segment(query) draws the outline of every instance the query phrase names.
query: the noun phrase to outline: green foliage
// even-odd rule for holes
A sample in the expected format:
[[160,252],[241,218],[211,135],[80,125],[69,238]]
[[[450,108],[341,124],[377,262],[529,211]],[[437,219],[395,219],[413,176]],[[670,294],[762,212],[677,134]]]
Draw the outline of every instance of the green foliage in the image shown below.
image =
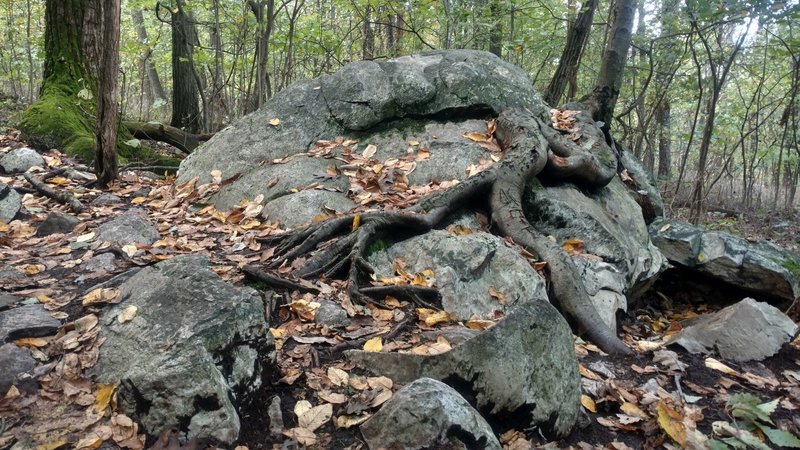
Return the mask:
[[726,423],[715,423],[715,431],[721,431],[732,436],[719,440],[710,440],[711,449],[744,449],[751,448],[761,450],[769,450],[770,446],[761,441],[754,432],[759,431],[773,444],[777,446],[791,448],[800,448],[800,439],[792,434],[775,428],[770,416],[777,409],[779,398],[771,401],[762,403],[759,398],[751,394],[738,394],[730,397],[727,403],[727,409],[732,417],[736,420],[733,426]]

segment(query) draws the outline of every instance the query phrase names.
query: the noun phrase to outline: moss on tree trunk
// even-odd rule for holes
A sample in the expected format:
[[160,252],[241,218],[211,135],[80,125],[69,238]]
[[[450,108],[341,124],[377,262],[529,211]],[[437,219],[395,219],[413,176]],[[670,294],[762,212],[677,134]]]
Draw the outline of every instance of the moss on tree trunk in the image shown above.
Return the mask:
[[[19,128],[31,146],[45,150],[56,148],[86,162],[92,162],[95,157],[96,146],[95,137],[99,50],[101,0],[47,0],[45,14],[45,58],[43,80],[39,99],[24,114]],[[133,138],[125,127],[120,127],[118,134],[118,153],[122,163],[133,160],[144,161],[161,165],[176,165],[177,161],[160,155],[145,147],[134,147],[125,143]]]

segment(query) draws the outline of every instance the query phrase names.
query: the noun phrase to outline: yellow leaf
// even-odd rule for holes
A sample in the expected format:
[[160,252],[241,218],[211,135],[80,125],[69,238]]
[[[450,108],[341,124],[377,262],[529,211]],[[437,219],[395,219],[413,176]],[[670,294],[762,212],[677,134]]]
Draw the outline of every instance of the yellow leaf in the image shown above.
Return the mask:
[[56,440],[47,442],[48,443],[38,445],[35,450],[54,450],[67,444],[67,438],[63,437]]
[[634,404],[629,402],[624,402],[620,408],[622,412],[628,415],[645,419],[649,418],[648,414],[641,410],[638,406]]
[[352,231],[354,231],[358,229],[360,225],[360,214],[358,213],[356,213],[353,218],[352,227]]
[[269,124],[272,126],[276,126],[280,125],[281,122],[280,119],[276,118],[272,118],[274,119],[269,120]]
[[571,239],[566,241],[562,244],[562,248],[570,255],[583,254],[585,249],[583,241],[578,239]]
[[379,352],[383,349],[382,337],[378,336],[368,340],[363,346],[363,350],[367,352]]
[[716,370],[726,374],[734,376],[738,376],[738,373],[733,369],[719,361],[711,357],[705,359],[705,366],[714,370]]
[[137,253],[138,249],[136,245],[132,243],[128,244],[127,244],[122,247],[122,251],[129,257],[132,257]]
[[93,314],[90,314],[75,320],[74,323],[75,329],[82,333],[90,330],[94,328],[98,324],[99,320],[97,316]]
[[585,409],[593,413],[597,413],[597,408],[595,403],[593,399],[587,395],[582,393],[581,398],[581,403]]
[[99,389],[96,394],[94,409],[99,414],[103,414],[106,409],[108,408],[111,403],[114,393],[117,387],[117,384],[98,384]]
[[489,139],[485,133],[468,132],[464,134],[464,137],[476,142],[485,142],[489,140]]
[[96,288],[87,294],[83,296],[82,303],[83,306],[87,306],[92,304],[97,303],[103,300],[103,288]]
[[668,405],[667,405],[662,398],[657,405],[658,419],[659,426],[677,443],[682,447],[686,447],[686,430],[681,413]]
[[368,414],[363,416],[349,415],[345,415],[337,417],[335,421],[336,428],[342,428],[347,429],[359,425],[363,423],[372,416]]
[[117,321],[121,324],[128,322],[132,320],[136,317],[138,311],[138,307],[134,305],[129,305],[122,310],[117,316]]
[[26,264],[19,268],[30,276],[35,275],[39,273],[43,270],[44,266],[35,264]]
[[14,344],[20,347],[34,347],[39,348],[44,347],[48,345],[48,341],[43,339],[34,337],[24,338],[18,339],[13,341]]
[[60,177],[56,176],[58,177],[54,177],[47,180],[47,183],[63,186],[69,185],[71,182],[68,178]]
[[471,319],[464,323],[466,327],[474,330],[483,331],[491,327],[495,324],[494,322],[489,320],[475,319]]
[[95,237],[95,232],[90,232],[77,237],[75,241],[79,243],[81,242],[85,242],[89,241]]
[[146,201],[146,197],[141,196],[133,199],[131,201],[132,204],[140,204]]
[[362,156],[369,159],[370,158],[376,154],[377,148],[374,144],[369,144],[365,149],[362,154]]
[[453,321],[453,317],[449,313],[445,311],[439,311],[427,316],[424,320],[425,324],[430,327],[434,326],[441,323],[445,323]]
[[579,364],[579,372],[582,377],[598,381],[602,381],[602,378],[592,371],[583,366],[583,364]]

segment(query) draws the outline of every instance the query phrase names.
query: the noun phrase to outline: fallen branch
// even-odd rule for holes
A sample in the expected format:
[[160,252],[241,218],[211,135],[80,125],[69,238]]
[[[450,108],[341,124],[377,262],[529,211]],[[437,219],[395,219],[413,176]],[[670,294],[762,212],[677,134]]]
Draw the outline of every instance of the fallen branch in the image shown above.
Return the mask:
[[192,134],[172,126],[155,122],[124,122],[124,125],[133,136],[138,139],[154,140],[167,143],[175,147],[184,153],[189,154],[201,144],[199,143],[209,140],[214,134]]
[[46,185],[45,182],[30,173],[25,172],[24,177],[38,192],[63,204],[67,204],[74,213],[81,213],[84,209],[84,205],[71,194],[67,192],[59,192]]

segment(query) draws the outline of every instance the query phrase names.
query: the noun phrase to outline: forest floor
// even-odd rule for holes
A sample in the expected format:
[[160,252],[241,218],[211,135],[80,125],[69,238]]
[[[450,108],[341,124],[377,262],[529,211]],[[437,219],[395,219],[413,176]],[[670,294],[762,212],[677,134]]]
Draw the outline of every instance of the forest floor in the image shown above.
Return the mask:
[[[255,221],[205,208],[195,209],[181,201],[196,186],[175,186],[173,180],[126,172],[107,191],[121,198],[119,203],[96,206],[89,202],[104,192],[62,177],[48,179],[50,187],[73,194],[88,206],[77,228],[70,233],[36,238],[36,227],[50,211],[68,212],[67,207],[32,191],[22,176],[0,175],[0,182],[26,191],[22,202],[27,213],[10,224],[0,224],[0,267],[15,267],[26,275],[3,286],[1,290],[40,303],[65,324],[57,336],[16,342],[30,348],[43,363],[38,394],[27,394],[14,388],[0,399],[0,449],[10,448],[21,436],[36,438],[40,449],[96,448],[104,441],[128,448],[169,448],[150,436],[141,444],[138,427],[105,401],[101,419],[86,421],[89,409],[96,408],[108,390],[77,373],[71,382],[59,374],[72,352],[82,359],[98,351],[92,340],[67,349],[60,340],[76,323],[103,312],[104,303],[85,301],[94,286],[129,268],[147,265],[185,253],[206,253],[216,274],[235,284],[246,283],[240,267],[261,261],[270,249],[261,247],[255,238],[279,232],[273,224]],[[501,440],[505,448],[520,450],[528,448],[704,448],[705,439],[727,437],[723,423],[734,424],[733,412],[760,403],[768,425],[800,436],[800,339],[786,346],[778,354],[759,363],[738,364],[706,356],[688,354],[679,347],[662,348],[659,343],[680,328],[680,320],[723,307],[742,299],[737,292],[710,285],[670,270],[644,297],[634,302],[620,322],[622,339],[637,351],[633,356],[619,357],[603,354],[598,348],[577,338],[575,345],[584,386],[582,422],[567,439],[551,442],[535,430],[514,429],[502,431]],[[287,303],[279,309],[272,331],[278,345],[275,377],[241,405],[241,445],[251,448],[286,448],[285,441],[290,438],[314,448],[366,448],[356,428],[399,388],[384,378],[367,376],[342,357],[342,349],[377,345],[374,338],[396,327],[401,328],[392,341],[379,344],[429,355],[449,349],[448,341],[421,342],[421,332],[449,324],[447,319],[437,320],[435,314],[398,301],[390,311],[372,307],[371,312],[345,301],[342,305],[355,319],[355,326],[340,332],[313,324],[313,310],[304,308],[313,300],[296,293],[286,293]],[[101,244],[90,242],[96,226],[130,208],[142,208],[162,232],[162,239],[152,245],[121,249],[115,272],[85,272],[80,264],[104,250]],[[783,220],[756,216],[730,219],[712,217],[709,226],[737,232],[748,238],[767,238],[798,251],[800,221],[796,217]],[[333,404],[333,415],[313,429],[301,428],[296,414],[305,400]],[[271,435],[266,407],[274,395],[280,395],[285,429],[284,436]],[[53,150],[44,156],[51,169],[69,165],[88,170]],[[13,131],[0,136],[0,150],[21,145]],[[331,281],[325,289],[340,290],[343,284]],[[763,431],[753,435],[759,443],[766,438]],[[789,314],[797,322],[799,307]],[[181,448],[203,448],[195,443]],[[786,311],[789,305],[775,305]]]

